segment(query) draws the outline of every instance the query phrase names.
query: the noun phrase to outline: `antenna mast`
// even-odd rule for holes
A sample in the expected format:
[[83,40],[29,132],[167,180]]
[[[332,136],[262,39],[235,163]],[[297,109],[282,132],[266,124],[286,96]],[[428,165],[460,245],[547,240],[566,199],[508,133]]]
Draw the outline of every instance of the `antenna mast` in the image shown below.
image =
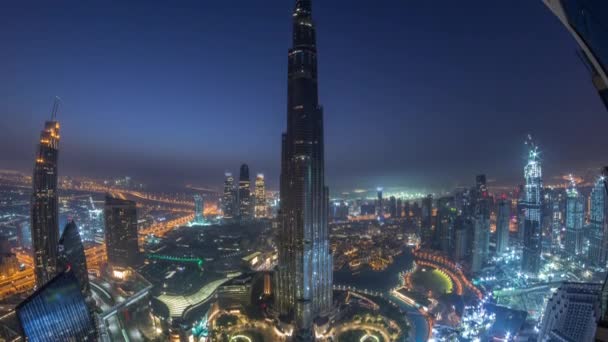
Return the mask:
[[55,121],[56,119],[57,113],[59,109],[59,106],[61,102],[61,98],[57,96],[55,96],[55,97],[52,109],[51,121]]

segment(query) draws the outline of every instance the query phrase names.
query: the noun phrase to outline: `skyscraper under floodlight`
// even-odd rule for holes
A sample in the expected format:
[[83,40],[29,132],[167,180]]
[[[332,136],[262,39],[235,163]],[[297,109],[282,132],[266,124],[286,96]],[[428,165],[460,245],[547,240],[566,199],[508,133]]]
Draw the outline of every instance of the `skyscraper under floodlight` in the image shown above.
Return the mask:
[[540,269],[541,255],[541,229],[542,188],[542,170],[540,160],[540,154],[537,147],[529,135],[526,143],[528,150],[528,161],[524,169],[525,185],[522,205],[524,210],[522,271],[534,275],[538,273]]
[[328,191],[324,181],[324,154],[323,111],[318,102],[317,56],[315,27],[311,16],[312,5],[310,0],[297,0],[293,14],[293,47],[289,50],[288,61],[288,90],[287,129],[282,138],[282,157],[280,187],[280,226],[278,238],[278,261],[276,295],[275,300],[277,308],[284,318],[295,321],[295,339],[310,341],[313,339],[312,330],[314,319],[329,312],[332,305],[332,292],[333,262],[329,247],[328,226]]
[[509,245],[509,227],[511,211],[511,205],[510,201],[504,198],[499,201],[498,206],[498,211],[496,227],[496,250],[497,254],[501,254],[506,252]]
[[590,214],[589,243],[590,241],[588,258],[591,263],[600,266],[605,267],[608,260],[608,205],[606,189],[604,183],[604,177],[600,177],[596,183],[592,190],[590,203],[591,205]]
[[233,174],[226,172],[225,175],[224,187],[224,191],[222,199],[222,205],[223,217],[226,219],[231,219],[236,217],[236,206],[237,202],[236,197],[236,193]]
[[239,210],[239,217],[242,219],[247,220],[252,218],[252,208],[250,188],[250,182],[249,169],[247,164],[242,164],[240,169],[239,182],[238,194]]
[[59,132],[60,125],[56,120],[56,115],[59,103],[57,98],[54,104],[50,121],[46,121],[45,126],[41,133],[37,151],[32,180],[33,190],[31,200],[31,234],[35,268],[36,283],[39,288],[54,277],[57,270],[57,253],[59,234],[58,209],[58,144],[60,139]]
[[255,187],[255,218],[263,218],[267,216],[266,192],[265,191],[265,180],[263,174],[259,174],[256,176]]

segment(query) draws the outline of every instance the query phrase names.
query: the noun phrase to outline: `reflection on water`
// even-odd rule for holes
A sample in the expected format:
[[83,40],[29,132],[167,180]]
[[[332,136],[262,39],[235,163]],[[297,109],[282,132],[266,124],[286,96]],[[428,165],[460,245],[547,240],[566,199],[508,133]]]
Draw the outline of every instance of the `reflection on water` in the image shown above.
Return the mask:
[[399,255],[395,257],[392,264],[382,271],[373,271],[370,267],[366,265],[354,272],[346,267],[338,271],[334,271],[334,284],[339,285],[353,286],[360,289],[366,289],[376,291],[385,292],[400,284],[399,273],[411,268],[414,258],[409,248]]

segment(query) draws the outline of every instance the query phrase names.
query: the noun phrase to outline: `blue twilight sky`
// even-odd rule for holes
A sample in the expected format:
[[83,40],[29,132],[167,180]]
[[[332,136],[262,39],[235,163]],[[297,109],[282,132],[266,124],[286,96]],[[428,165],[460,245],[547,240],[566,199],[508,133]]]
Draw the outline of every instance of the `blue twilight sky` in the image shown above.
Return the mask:
[[[278,182],[281,133],[286,121],[286,64],[290,38],[290,14],[294,0],[166,1],[3,1],[0,5],[0,169],[31,170],[38,133],[49,113],[55,94],[64,100],[59,116],[62,126],[60,173],[66,175],[114,176],[130,175],[150,183],[179,184],[190,182],[219,188],[225,170],[238,171],[239,163],[248,162],[252,173],[264,172],[273,188]],[[327,174],[329,187],[340,190],[381,185],[437,189],[473,183],[475,174],[483,172],[500,183],[521,181],[524,154],[523,142],[527,132],[536,136],[543,150],[545,178],[571,171],[583,172],[607,163],[605,131],[608,117],[578,57],[573,39],[539,0],[487,1],[407,0],[315,0],[313,5],[318,34],[321,102],[325,109]]]

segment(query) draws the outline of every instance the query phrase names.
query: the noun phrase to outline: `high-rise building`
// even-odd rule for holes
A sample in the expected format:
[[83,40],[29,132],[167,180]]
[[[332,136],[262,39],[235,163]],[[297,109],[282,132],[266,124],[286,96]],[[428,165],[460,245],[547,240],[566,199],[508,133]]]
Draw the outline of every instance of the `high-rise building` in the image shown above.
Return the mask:
[[421,245],[426,248],[431,248],[433,243],[433,236],[434,238],[432,222],[433,200],[432,195],[429,195],[422,199],[421,212],[421,218],[420,233]]
[[396,204],[396,217],[403,217],[403,202],[401,198],[398,198]]
[[584,238],[583,234],[584,216],[584,198],[577,190],[575,182],[571,180],[571,186],[567,189],[566,208],[566,226],[565,249],[566,253],[573,255],[581,255],[583,251]]
[[295,338],[302,340],[312,340],[313,319],[328,313],[332,306],[333,260],[329,247],[328,214],[329,192],[324,179],[324,156],[323,111],[318,101],[317,56],[315,26],[312,19],[312,4],[310,0],[297,0],[293,14],[293,47],[289,50],[288,63],[288,91],[287,129],[282,138],[282,156],[280,186],[280,227],[278,237],[278,262],[275,301],[278,311],[285,317],[293,318],[295,322]]
[[600,296],[601,284],[589,283],[569,283],[567,282],[562,284],[549,300],[543,315],[542,321],[538,338],[538,342],[551,341],[593,341],[595,335],[597,322],[600,317]]
[[478,273],[486,264],[489,259],[489,247],[490,225],[490,204],[489,199],[487,196],[487,192],[482,192],[476,200],[475,211],[473,218],[473,232],[471,254],[471,273]]
[[31,200],[31,234],[35,268],[36,283],[39,288],[54,277],[57,270],[57,251],[59,235],[58,208],[58,146],[60,138],[59,133],[60,124],[55,120],[59,101],[55,101],[51,120],[46,122],[40,136],[34,167],[32,180],[33,190]]
[[483,197],[487,197],[487,187],[486,176],[485,174],[481,174],[476,176],[476,188],[478,196]]
[[376,202],[377,216],[380,217],[384,217],[384,209],[383,192],[383,188],[379,187],[378,189],[377,187],[377,204]]
[[526,143],[528,147],[528,161],[524,169],[524,175],[526,182],[524,190],[524,196],[523,207],[525,216],[524,219],[523,242],[522,271],[534,275],[538,274],[540,269],[541,257],[541,230],[542,186],[542,171],[539,152],[537,147],[529,135]]
[[608,31],[605,27],[605,23],[608,18],[608,11],[605,0],[542,0],[547,6],[558,18],[562,23],[571,33],[581,48],[581,56],[590,72],[593,83],[606,107],[608,107]]
[[222,200],[222,205],[223,217],[226,219],[231,219],[237,217],[237,206],[236,208],[237,200],[237,194],[235,188],[234,178],[232,174],[228,172],[225,173],[224,190]]
[[88,308],[76,277],[71,270],[60,273],[17,306],[16,313],[21,327],[27,340],[34,342],[57,341],[96,341],[96,332],[94,320]]
[[204,222],[204,201],[203,197],[197,194],[194,196],[195,212],[194,223],[199,224],[203,224]]
[[252,212],[252,207],[250,189],[250,182],[249,169],[247,164],[242,164],[240,169],[239,182],[238,194],[239,212],[239,217],[244,220],[250,219],[253,217]]
[[58,244],[59,247],[58,268],[63,271],[71,270],[77,279],[82,293],[86,298],[90,293],[87,264],[84,247],[80,235],[79,231],[74,221],[70,221],[65,227]]
[[592,190],[591,195],[590,216],[589,239],[589,250],[588,257],[590,262],[598,266],[606,267],[608,259],[608,207],[607,194],[604,182],[604,178],[602,175],[598,180]]
[[107,251],[108,262],[111,266],[120,268],[135,267],[139,264],[139,259],[138,236],[136,203],[125,198],[119,193],[106,194],[104,211],[105,223],[105,239]]
[[496,250],[497,254],[501,254],[506,252],[509,246],[509,229],[511,210],[511,202],[505,198],[502,198],[498,204],[498,210],[496,228]]
[[457,216],[454,226],[455,233],[454,234],[454,247],[451,256],[455,262],[463,262],[468,260],[470,256],[472,243],[470,241],[472,238],[472,234],[469,232],[472,231],[472,223],[469,219],[462,216]]
[[264,175],[259,173],[256,177],[255,186],[255,218],[265,218],[268,214],[268,210],[266,198],[265,183]]
[[557,252],[561,250],[562,246],[562,238],[561,233],[564,226],[565,208],[565,193],[560,189],[554,189],[551,198],[552,215],[551,216],[551,249],[553,252]]
[[392,195],[389,199],[389,213],[392,219],[397,217],[397,202],[395,197],[393,196]]
[[454,197],[442,197],[437,200],[437,216],[436,231],[435,248],[443,252],[444,254],[449,256],[453,254],[455,233],[455,222],[457,214]]

